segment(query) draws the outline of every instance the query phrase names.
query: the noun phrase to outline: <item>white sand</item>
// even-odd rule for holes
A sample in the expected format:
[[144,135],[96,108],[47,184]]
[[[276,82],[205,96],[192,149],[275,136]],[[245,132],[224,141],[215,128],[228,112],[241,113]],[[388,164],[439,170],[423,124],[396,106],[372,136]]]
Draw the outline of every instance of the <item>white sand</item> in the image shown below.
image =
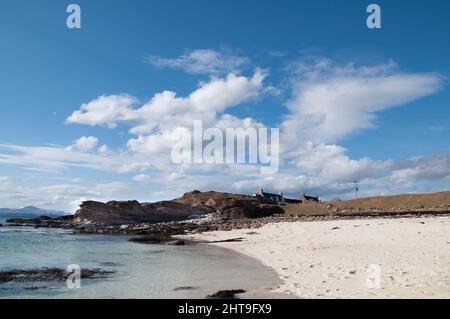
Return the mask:
[[[188,235],[192,239],[214,241],[242,237],[243,242],[223,243],[215,243],[214,245],[235,250],[257,259],[278,273],[283,282],[280,287],[274,287],[274,293],[285,293],[302,298],[450,298],[450,217],[430,217],[424,218],[346,220],[332,221],[284,223],[266,225],[261,229],[247,230],[237,230],[229,232],[212,232],[196,235]],[[258,234],[248,234],[254,231]]]

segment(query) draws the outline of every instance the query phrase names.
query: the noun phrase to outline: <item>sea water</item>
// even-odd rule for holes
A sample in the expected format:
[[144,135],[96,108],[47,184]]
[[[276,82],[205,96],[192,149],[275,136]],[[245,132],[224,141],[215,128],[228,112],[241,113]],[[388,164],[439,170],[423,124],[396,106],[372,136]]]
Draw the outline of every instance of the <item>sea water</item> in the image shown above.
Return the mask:
[[[116,271],[104,279],[81,279],[81,288],[69,289],[65,281],[57,282],[23,283],[0,283],[0,298],[203,298],[220,290],[229,289],[260,290],[268,289],[277,279],[274,273],[261,265],[255,260],[228,250],[201,244],[178,246],[156,245],[130,242],[127,236],[73,234],[71,230],[24,227],[14,227],[2,226],[0,230],[0,271],[16,269],[29,269],[47,267],[65,268],[71,264],[76,264],[83,268],[97,268]],[[0,223],[5,225],[5,219],[0,218]]]

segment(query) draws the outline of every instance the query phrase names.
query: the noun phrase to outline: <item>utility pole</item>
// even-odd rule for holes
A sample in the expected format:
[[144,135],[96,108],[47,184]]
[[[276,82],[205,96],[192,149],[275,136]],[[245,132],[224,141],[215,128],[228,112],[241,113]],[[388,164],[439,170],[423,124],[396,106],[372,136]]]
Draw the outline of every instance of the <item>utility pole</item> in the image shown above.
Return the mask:
[[355,186],[355,199],[358,199],[359,183],[359,181],[353,181],[353,182]]

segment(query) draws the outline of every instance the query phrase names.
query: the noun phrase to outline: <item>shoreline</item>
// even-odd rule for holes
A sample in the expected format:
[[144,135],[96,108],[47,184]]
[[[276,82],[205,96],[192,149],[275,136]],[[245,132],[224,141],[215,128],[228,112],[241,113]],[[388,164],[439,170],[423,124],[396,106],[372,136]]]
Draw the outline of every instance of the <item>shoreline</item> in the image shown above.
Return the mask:
[[347,213],[323,214],[285,215],[275,215],[258,218],[226,218],[218,217],[213,214],[206,215],[206,217],[198,219],[155,223],[114,224],[109,224],[94,222],[73,222],[73,215],[55,218],[51,218],[44,216],[40,216],[32,219],[19,217],[8,219],[3,226],[14,227],[51,228],[72,230],[74,233],[85,234],[122,235],[131,236],[160,235],[163,237],[180,235],[192,233],[200,233],[216,231],[229,231],[241,229],[258,229],[268,224],[279,223],[304,222],[316,222],[375,219],[392,219],[421,218],[450,217],[450,210],[436,211],[424,210],[426,211],[390,212],[372,212],[362,211]]
[[[179,239],[199,241],[238,252],[258,260],[265,266],[275,271],[282,282],[280,286],[273,285],[271,292],[295,298],[450,298],[450,218],[446,216],[423,217],[347,219],[319,221],[305,221],[270,223],[256,229],[242,229],[227,231],[218,231],[176,236]],[[380,274],[376,285],[367,281],[378,273]],[[240,238],[240,241],[219,242]]]
[[[6,227],[0,254],[7,256],[0,270],[0,299],[17,298],[31,299],[48,298],[114,298],[137,299],[151,298],[158,299],[202,299],[223,292],[245,290],[245,294],[238,294],[236,298],[278,298],[270,292],[271,285],[280,283],[277,274],[263,265],[257,260],[242,254],[218,247],[212,247],[208,245],[195,244],[179,247],[161,244],[142,244],[130,242],[128,236],[77,234],[70,232],[60,233],[58,229],[46,229],[42,231],[27,227],[19,231]],[[66,265],[74,263],[80,265],[82,270],[89,272],[93,270],[114,271],[108,278],[94,278],[88,281],[83,280],[81,290],[67,290],[64,277],[69,275],[65,273]],[[31,250],[20,249],[18,254],[7,254],[11,251],[18,251],[16,247],[23,247],[25,238]],[[8,241],[9,237],[17,240]]]

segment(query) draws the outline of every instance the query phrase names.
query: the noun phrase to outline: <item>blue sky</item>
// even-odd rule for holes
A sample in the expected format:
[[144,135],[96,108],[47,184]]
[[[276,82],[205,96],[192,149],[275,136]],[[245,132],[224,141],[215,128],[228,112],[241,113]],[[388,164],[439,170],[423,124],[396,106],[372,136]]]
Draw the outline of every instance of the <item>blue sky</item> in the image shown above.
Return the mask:
[[[450,91],[448,85],[450,46],[449,1],[374,1],[382,8],[382,29],[370,31],[366,26],[368,1],[120,1],[75,1],[82,9],[82,30],[70,30],[65,26],[67,1],[50,1],[2,1],[0,13],[0,145],[0,206],[20,207],[30,204],[72,211],[82,199],[124,199],[155,200],[174,197],[196,188],[250,193],[259,187],[295,195],[303,189],[330,198],[351,196],[351,180],[361,178],[361,190],[364,195],[447,190],[450,179]],[[135,124],[115,117],[100,121],[86,120],[93,114],[67,121],[83,105],[105,96],[102,107],[125,107],[138,110],[158,93],[171,90],[179,97],[186,97],[214,79],[226,82],[230,72],[243,81],[253,79],[260,68],[265,79],[248,89],[255,91],[251,98],[236,95],[236,103],[211,110],[207,117],[215,123],[226,113],[239,120],[247,117],[264,126],[282,128],[281,141],[287,150],[282,154],[283,164],[278,176],[270,177],[259,176],[249,167],[180,168],[167,161],[167,150],[155,144],[152,135],[159,134],[156,140],[163,141],[173,132],[176,118],[167,123],[150,114],[159,124],[158,131],[131,133]],[[311,127],[307,126],[311,114],[322,114],[325,119]],[[218,55],[206,66],[195,56]],[[319,88],[340,94],[323,100]],[[118,96],[134,97],[132,105],[116,100]],[[187,112],[184,117],[205,115]],[[228,97],[238,93],[220,91]]]

